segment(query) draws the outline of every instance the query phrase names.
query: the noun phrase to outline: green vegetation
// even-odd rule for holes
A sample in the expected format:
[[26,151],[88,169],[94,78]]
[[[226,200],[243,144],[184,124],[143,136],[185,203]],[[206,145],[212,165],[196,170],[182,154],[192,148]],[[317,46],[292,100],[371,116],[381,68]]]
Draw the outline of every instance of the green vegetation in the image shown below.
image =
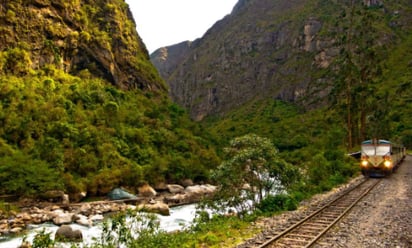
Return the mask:
[[[195,224],[180,232],[166,233],[159,230],[155,219],[142,217],[134,213],[126,213],[134,220],[129,224],[124,214],[113,217],[112,222],[105,224],[103,236],[92,247],[116,247],[122,244],[128,247],[215,247],[234,246],[241,236],[247,236],[258,230],[248,230],[248,223],[261,215],[269,216],[281,211],[295,209],[300,201],[314,194],[328,190],[358,174],[358,162],[345,154],[357,150],[359,140],[377,135],[412,147],[412,75],[411,71],[412,35],[396,25],[391,29],[388,23],[400,21],[395,14],[386,15],[380,8],[364,8],[359,5],[346,6],[321,0],[319,6],[326,5],[336,13],[319,19],[331,22],[324,25],[320,33],[322,37],[334,37],[342,49],[330,71],[323,69],[316,72],[316,77],[331,79],[329,85],[319,84],[320,90],[331,89],[329,97],[303,100],[322,103],[311,108],[270,98],[253,100],[223,117],[211,117],[202,123],[193,123],[182,108],[170,102],[162,91],[151,91],[142,86],[126,91],[108,84],[94,62],[70,74],[63,71],[60,63],[62,55],[52,38],[42,39],[41,43],[52,56],[54,63],[42,65],[35,69],[30,45],[23,41],[0,52],[0,194],[10,194],[35,196],[49,190],[60,189],[72,195],[85,191],[91,196],[106,195],[112,188],[122,186],[134,192],[142,183],[177,182],[189,178],[197,182],[211,182],[221,187],[210,205],[220,208],[234,207],[242,218],[231,216],[210,216],[201,211]],[[132,39],[134,24],[124,16],[126,7],[123,1],[113,0],[80,5],[80,1],[57,1],[53,4],[76,14],[72,20],[81,26],[81,31],[72,31],[66,38],[74,39],[82,46],[97,46],[112,55],[114,43],[119,43],[119,51],[145,81],[150,82],[162,89],[162,82],[148,61],[144,46]],[[32,247],[47,247],[53,244],[48,233],[39,233]],[[7,16],[12,20],[19,16],[21,0],[8,4]],[[291,68],[310,63],[309,56],[285,62]],[[53,36],[63,36],[66,29],[50,24],[47,31]],[[281,181],[282,195],[264,195],[276,185],[274,179]],[[243,205],[246,199],[256,202],[250,209]],[[132,228],[140,233],[138,238],[131,233]],[[0,203],[0,209],[7,214],[5,205]],[[30,25],[17,26],[17,31]],[[250,55],[259,56],[254,49]],[[335,15],[341,17],[337,24]],[[321,14],[329,11],[322,9]]]
[[215,167],[218,161],[212,146],[201,136],[205,134],[195,123],[191,122],[183,110],[162,97],[151,96],[138,90],[122,91],[97,78],[86,78],[74,77],[50,66],[38,71],[26,70],[26,76],[0,75],[0,194],[22,194],[31,195],[53,189],[62,189],[71,194],[86,190],[91,195],[104,195],[114,187],[123,186],[135,191],[135,187],[144,182],[155,183],[162,181],[175,182],[189,177],[196,181],[209,179],[209,169]]
[[249,237],[258,229],[249,229],[248,224],[251,219],[243,220],[236,217],[228,217],[216,216],[212,218],[207,217],[204,213],[198,215],[198,219],[190,226],[185,227],[182,231],[170,233],[160,230],[157,218],[152,215],[139,212],[128,211],[127,213],[121,213],[115,216],[109,221],[105,222],[102,234],[90,248],[104,248],[117,247],[142,248],[165,247],[175,248],[186,247],[208,247],[212,248],[225,247],[233,247],[238,243],[241,237]]
[[[295,200],[299,201],[313,194],[328,190],[336,185],[344,182],[358,172],[358,166],[356,161],[346,155],[344,124],[340,123],[341,119],[336,111],[325,108],[306,112],[302,111],[295,105],[275,100],[268,100],[252,102],[231,113],[225,119],[217,121],[210,119],[206,124],[209,132],[222,138],[216,140],[218,147],[224,147],[229,145],[226,140],[230,140],[253,132],[272,141],[274,147],[280,152],[276,155],[280,161],[286,161],[283,166],[291,167],[293,171],[299,171],[301,175],[297,180],[291,180],[296,173],[286,173],[286,178],[290,178],[289,192]],[[224,159],[231,159],[221,154]]]
[[251,134],[233,139],[230,143],[230,146],[225,149],[228,157],[212,174],[212,178],[217,184],[219,188],[217,192],[213,197],[209,205],[219,213],[223,210],[234,209],[239,216],[254,210],[257,205],[263,201],[265,197],[276,192],[280,192],[288,188],[297,178],[297,171],[286,162],[278,156],[278,152],[269,139],[259,137],[259,136]]

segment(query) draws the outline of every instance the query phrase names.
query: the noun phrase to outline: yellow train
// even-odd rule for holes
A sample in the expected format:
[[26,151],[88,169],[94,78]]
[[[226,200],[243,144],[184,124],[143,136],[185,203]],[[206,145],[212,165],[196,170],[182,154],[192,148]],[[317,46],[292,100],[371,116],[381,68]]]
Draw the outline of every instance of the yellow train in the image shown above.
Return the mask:
[[361,145],[361,159],[360,163],[362,174],[366,176],[387,176],[394,172],[404,158],[406,154],[406,150],[404,146],[391,143],[390,141],[381,139],[372,139],[363,141]]

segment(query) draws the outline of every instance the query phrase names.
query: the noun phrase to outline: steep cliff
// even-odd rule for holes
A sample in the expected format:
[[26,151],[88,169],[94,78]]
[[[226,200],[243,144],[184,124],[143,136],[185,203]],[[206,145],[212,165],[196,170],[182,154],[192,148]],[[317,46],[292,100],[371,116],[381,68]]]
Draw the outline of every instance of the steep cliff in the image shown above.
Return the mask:
[[[13,1],[1,0],[0,5],[0,52],[14,51],[29,54],[26,63],[29,69],[38,69],[51,64],[71,74],[76,75],[86,70],[95,76],[104,78],[113,84],[123,89],[136,88],[152,90],[166,90],[158,74],[149,61],[148,53],[137,33],[134,21],[127,4],[122,0],[75,0],[71,1],[61,0],[52,1],[48,0],[17,0]],[[10,59],[5,64],[3,70],[19,74],[25,74],[24,67],[19,71],[14,65],[20,58]]]
[[[159,59],[159,50],[151,55],[151,59],[170,87],[170,94],[175,101],[190,110],[193,119],[200,120],[207,116],[225,113],[253,99],[270,97],[291,102],[298,102],[307,106],[312,93],[316,91],[318,96],[323,96],[329,93],[318,82],[323,82],[322,71],[329,68],[334,59],[340,53],[340,46],[336,44],[337,33],[341,31],[339,15],[343,12],[342,6],[345,1],[301,0],[281,0],[277,1],[269,0],[240,0],[234,8],[231,14],[219,21],[207,31],[205,35],[189,46],[180,54],[178,58],[171,53]],[[408,23],[401,23],[409,13],[401,11],[400,5],[390,4],[382,8],[382,1],[364,1],[365,6],[372,8],[381,8],[387,15],[389,20],[394,15],[401,16],[392,28],[396,29]],[[385,27],[381,39],[383,40],[393,35],[386,32]],[[162,51],[175,51],[176,46],[162,48]],[[187,54],[183,60],[181,54]]]

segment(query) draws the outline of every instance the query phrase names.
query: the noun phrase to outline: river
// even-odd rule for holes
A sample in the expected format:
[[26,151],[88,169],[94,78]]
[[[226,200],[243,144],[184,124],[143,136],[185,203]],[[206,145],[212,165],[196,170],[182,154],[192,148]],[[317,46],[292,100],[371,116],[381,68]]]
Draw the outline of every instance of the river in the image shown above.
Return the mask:
[[[170,210],[170,215],[168,216],[157,215],[160,222],[160,229],[167,231],[173,231],[182,229],[182,227],[187,226],[191,224],[195,216],[196,210],[196,204],[190,204],[188,205],[173,207]],[[31,242],[36,234],[44,229],[48,233],[52,233],[51,237],[54,238],[54,234],[57,230],[58,226],[51,224],[42,224],[40,225],[33,225],[29,226],[29,230],[23,235],[18,236],[14,237],[10,237],[0,236],[0,248],[15,248],[19,247],[22,243],[24,236],[27,241]],[[89,244],[93,243],[93,238],[99,238],[102,230],[102,226],[101,223],[95,225],[91,227],[87,227],[76,224],[69,225],[74,229],[82,230],[84,240],[83,244]]]

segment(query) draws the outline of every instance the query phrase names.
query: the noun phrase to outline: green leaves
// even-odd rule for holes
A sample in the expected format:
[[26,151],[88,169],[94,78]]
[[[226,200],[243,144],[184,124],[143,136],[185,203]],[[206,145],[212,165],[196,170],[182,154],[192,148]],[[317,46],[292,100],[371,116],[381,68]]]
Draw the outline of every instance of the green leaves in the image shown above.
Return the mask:
[[297,172],[290,173],[294,170],[290,165],[280,158],[277,150],[269,139],[260,137],[254,134],[250,134],[231,140],[230,146],[224,149],[228,158],[212,173],[212,177],[220,187],[216,195],[217,206],[226,209],[235,208],[238,213],[244,213],[254,208],[256,204],[262,201],[264,197],[274,191],[278,192],[291,184],[297,177],[291,176]]
[[62,189],[63,185],[58,172],[49,166],[46,162],[39,160],[33,158],[20,152],[16,152],[10,156],[0,157],[0,194],[12,194],[32,196],[40,192],[45,192],[49,190]]
[[[64,174],[65,190],[69,193],[80,190],[86,190],[93,194],[104,194],[113,187],[121,186],[133,188],[145,181],[152,183],[168,180],[172,182],[186,178],[204,180],[210,168],[216,166],[218,159],[210,142],[203,138],[204,132],[199,132],[195,135],[190,129],[199,130],[196,124],[192,123],[186,113],[179,107],[160,97],[152,96],[148,98],[139,90],[123,91],[95,78],[86,79],[72,76],[50,65],[41,70],[36,71],[29,75],[19,77],[7,75],[0,75],[0,153],[3,159],[12,162],[13,166],[3,167],[6,176],[2,177],[2,184],[11,186],[9,192],[22,193],[25,179],[29,174],[21,173],[22,179],[11,176],[19,168],[32,174],[33,185],[32,192],[37,192],[46,187],[42,184]],[[15,163],[13,157],[16,152],[25,159],[27,167]],[[40,171],[47,171],[50,177],[45,177],[41,174],[32,173],[38,166]],[[51,188],[55,186],[61,188],[61,183],[58,185],[50,184]]]

